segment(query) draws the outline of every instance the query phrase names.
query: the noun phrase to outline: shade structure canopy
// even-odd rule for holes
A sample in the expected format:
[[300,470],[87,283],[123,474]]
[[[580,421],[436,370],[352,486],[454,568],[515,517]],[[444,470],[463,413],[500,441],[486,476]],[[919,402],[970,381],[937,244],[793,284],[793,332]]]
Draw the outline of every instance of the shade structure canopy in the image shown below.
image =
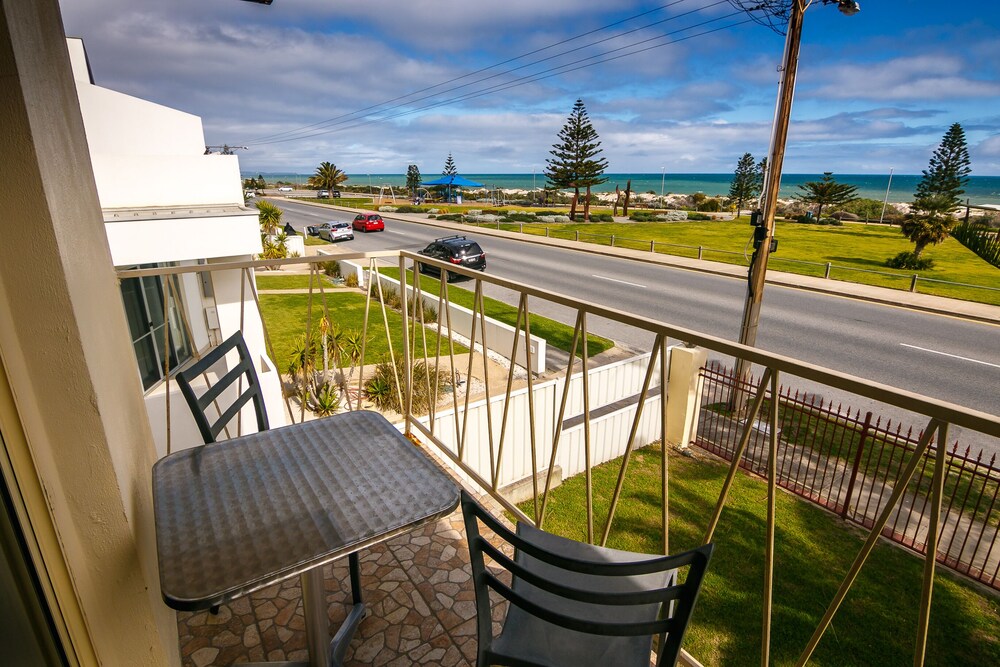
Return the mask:
[[422,185],[427,186],[447,186],[470,187],[483,187],[483,183],[478,183],[465,178],[459,175],[445,175],[435,180],[422,182]]

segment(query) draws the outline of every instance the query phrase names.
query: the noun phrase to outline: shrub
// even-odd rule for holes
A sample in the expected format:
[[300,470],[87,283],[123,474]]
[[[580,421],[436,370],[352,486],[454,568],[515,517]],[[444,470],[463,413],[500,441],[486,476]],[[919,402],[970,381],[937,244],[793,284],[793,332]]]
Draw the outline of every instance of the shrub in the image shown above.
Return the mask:
[[712,219],[712,217],[702,213],[692,212],[687,214],[687,220],[703,221]]
[[341,271],[339,262],[335,261],[321,262],[319,265],[325,275],[333,277],[337,277],[341,276]]
[[[391,410],[402,415],[403,407],[399,402],[401,391],[397,390],[397,376],[402,383],[404,375],[404,366],[402,358],[397,358],[394,365],[391,360],[384,360],[378,364],[372,377],[365,384],[365,395],[381,410]],[[445,371],[434,372],[424,361],[418,361],[411,368],[412,380],[412,411],[416,414],[425,414],[432,403],[436,403],[441,391],[452,385],[450,379]]]
[[355,288],[359,285],[358,277],[356,273],[352,272],[345,279],[345,286]]
[[608,213],[600,213],[596,214],[591,214],[590,219],[595,222],[613,222],[614,220],[612,214]]
[[633,221],[640,222],[653,222],[657,221],[656,214],[652,212],[648,211],[635,211],[629,215],[629,219]]
[[697,211],[718,212],[722,209],[721,201],[717,198],[709,198],[697,205]]
[[910,251],[904,251],[891,258],[886,260],[885,265],[891,268],[913,270],[926,270],[931,268],[935,265],[933,259],[926,257],[921,257]]

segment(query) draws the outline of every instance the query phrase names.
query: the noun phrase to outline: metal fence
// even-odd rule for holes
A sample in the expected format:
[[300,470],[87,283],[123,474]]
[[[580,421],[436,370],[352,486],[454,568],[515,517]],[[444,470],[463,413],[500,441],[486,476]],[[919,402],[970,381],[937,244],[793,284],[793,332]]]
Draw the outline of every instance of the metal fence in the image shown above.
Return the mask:
[[[778,485],[840,515],[843,519],[871,528],[884,507],[922,435],[897,423],[837,405],[785,386],[778,389],[779,428],[776,467]],[[937,543],[937,562],[996,589],[1000,589],[1000,507],[996,506],[1000,492],[1000,469],[995,456],[973,455],[955,440],[946,453],[942,520]],[[741,383],[730,369],[708,368],[702,370],[705,388],[696,445],[731,462],[747,421],[733,410],[732,396],[750,394],[759,382],[752,377]],[[932,473],[936,446],[927,448],[901,500],[881,535],[925,555],[927,548]],[[739,464],[745,469],[761,476],[767,475],[769,424],[761,422],[751,424],[752,435]],[[768,392],[764,400],[769,412],[772,395]]]

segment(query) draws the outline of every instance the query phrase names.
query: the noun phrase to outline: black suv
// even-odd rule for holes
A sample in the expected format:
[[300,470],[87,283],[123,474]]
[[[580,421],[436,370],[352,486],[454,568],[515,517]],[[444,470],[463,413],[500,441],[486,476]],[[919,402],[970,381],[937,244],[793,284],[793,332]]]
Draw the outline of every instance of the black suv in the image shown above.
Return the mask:
[[[426,256],[466,268],[484,271],[486,267],[486,254],[477,242],[468,239],[464,236],[458,235],[436,239],[418,253]],[[421,263],[420,268],[421,272],[430,273],[440,275],[439,268]],[[452,281],[459,274],[449,273],[448,278]]]

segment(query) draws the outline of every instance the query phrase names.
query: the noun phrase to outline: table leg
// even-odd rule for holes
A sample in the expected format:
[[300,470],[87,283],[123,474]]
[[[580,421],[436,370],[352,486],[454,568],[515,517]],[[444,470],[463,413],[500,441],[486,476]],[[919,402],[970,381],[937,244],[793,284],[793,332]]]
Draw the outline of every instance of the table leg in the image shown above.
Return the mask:
[[358,553],[351,553],[349,557],[349,562],[353,607],[331,642],[329,648],[329,667],[342,667],[344,656],[358,626],[365,616],[366,609],[363,602]]
[[329,632],[329,623],[323,577],[322,567],[316,567],[300,575],[300,579],[306,628],[307,645],[310,667],[327,667],[327,651]]

